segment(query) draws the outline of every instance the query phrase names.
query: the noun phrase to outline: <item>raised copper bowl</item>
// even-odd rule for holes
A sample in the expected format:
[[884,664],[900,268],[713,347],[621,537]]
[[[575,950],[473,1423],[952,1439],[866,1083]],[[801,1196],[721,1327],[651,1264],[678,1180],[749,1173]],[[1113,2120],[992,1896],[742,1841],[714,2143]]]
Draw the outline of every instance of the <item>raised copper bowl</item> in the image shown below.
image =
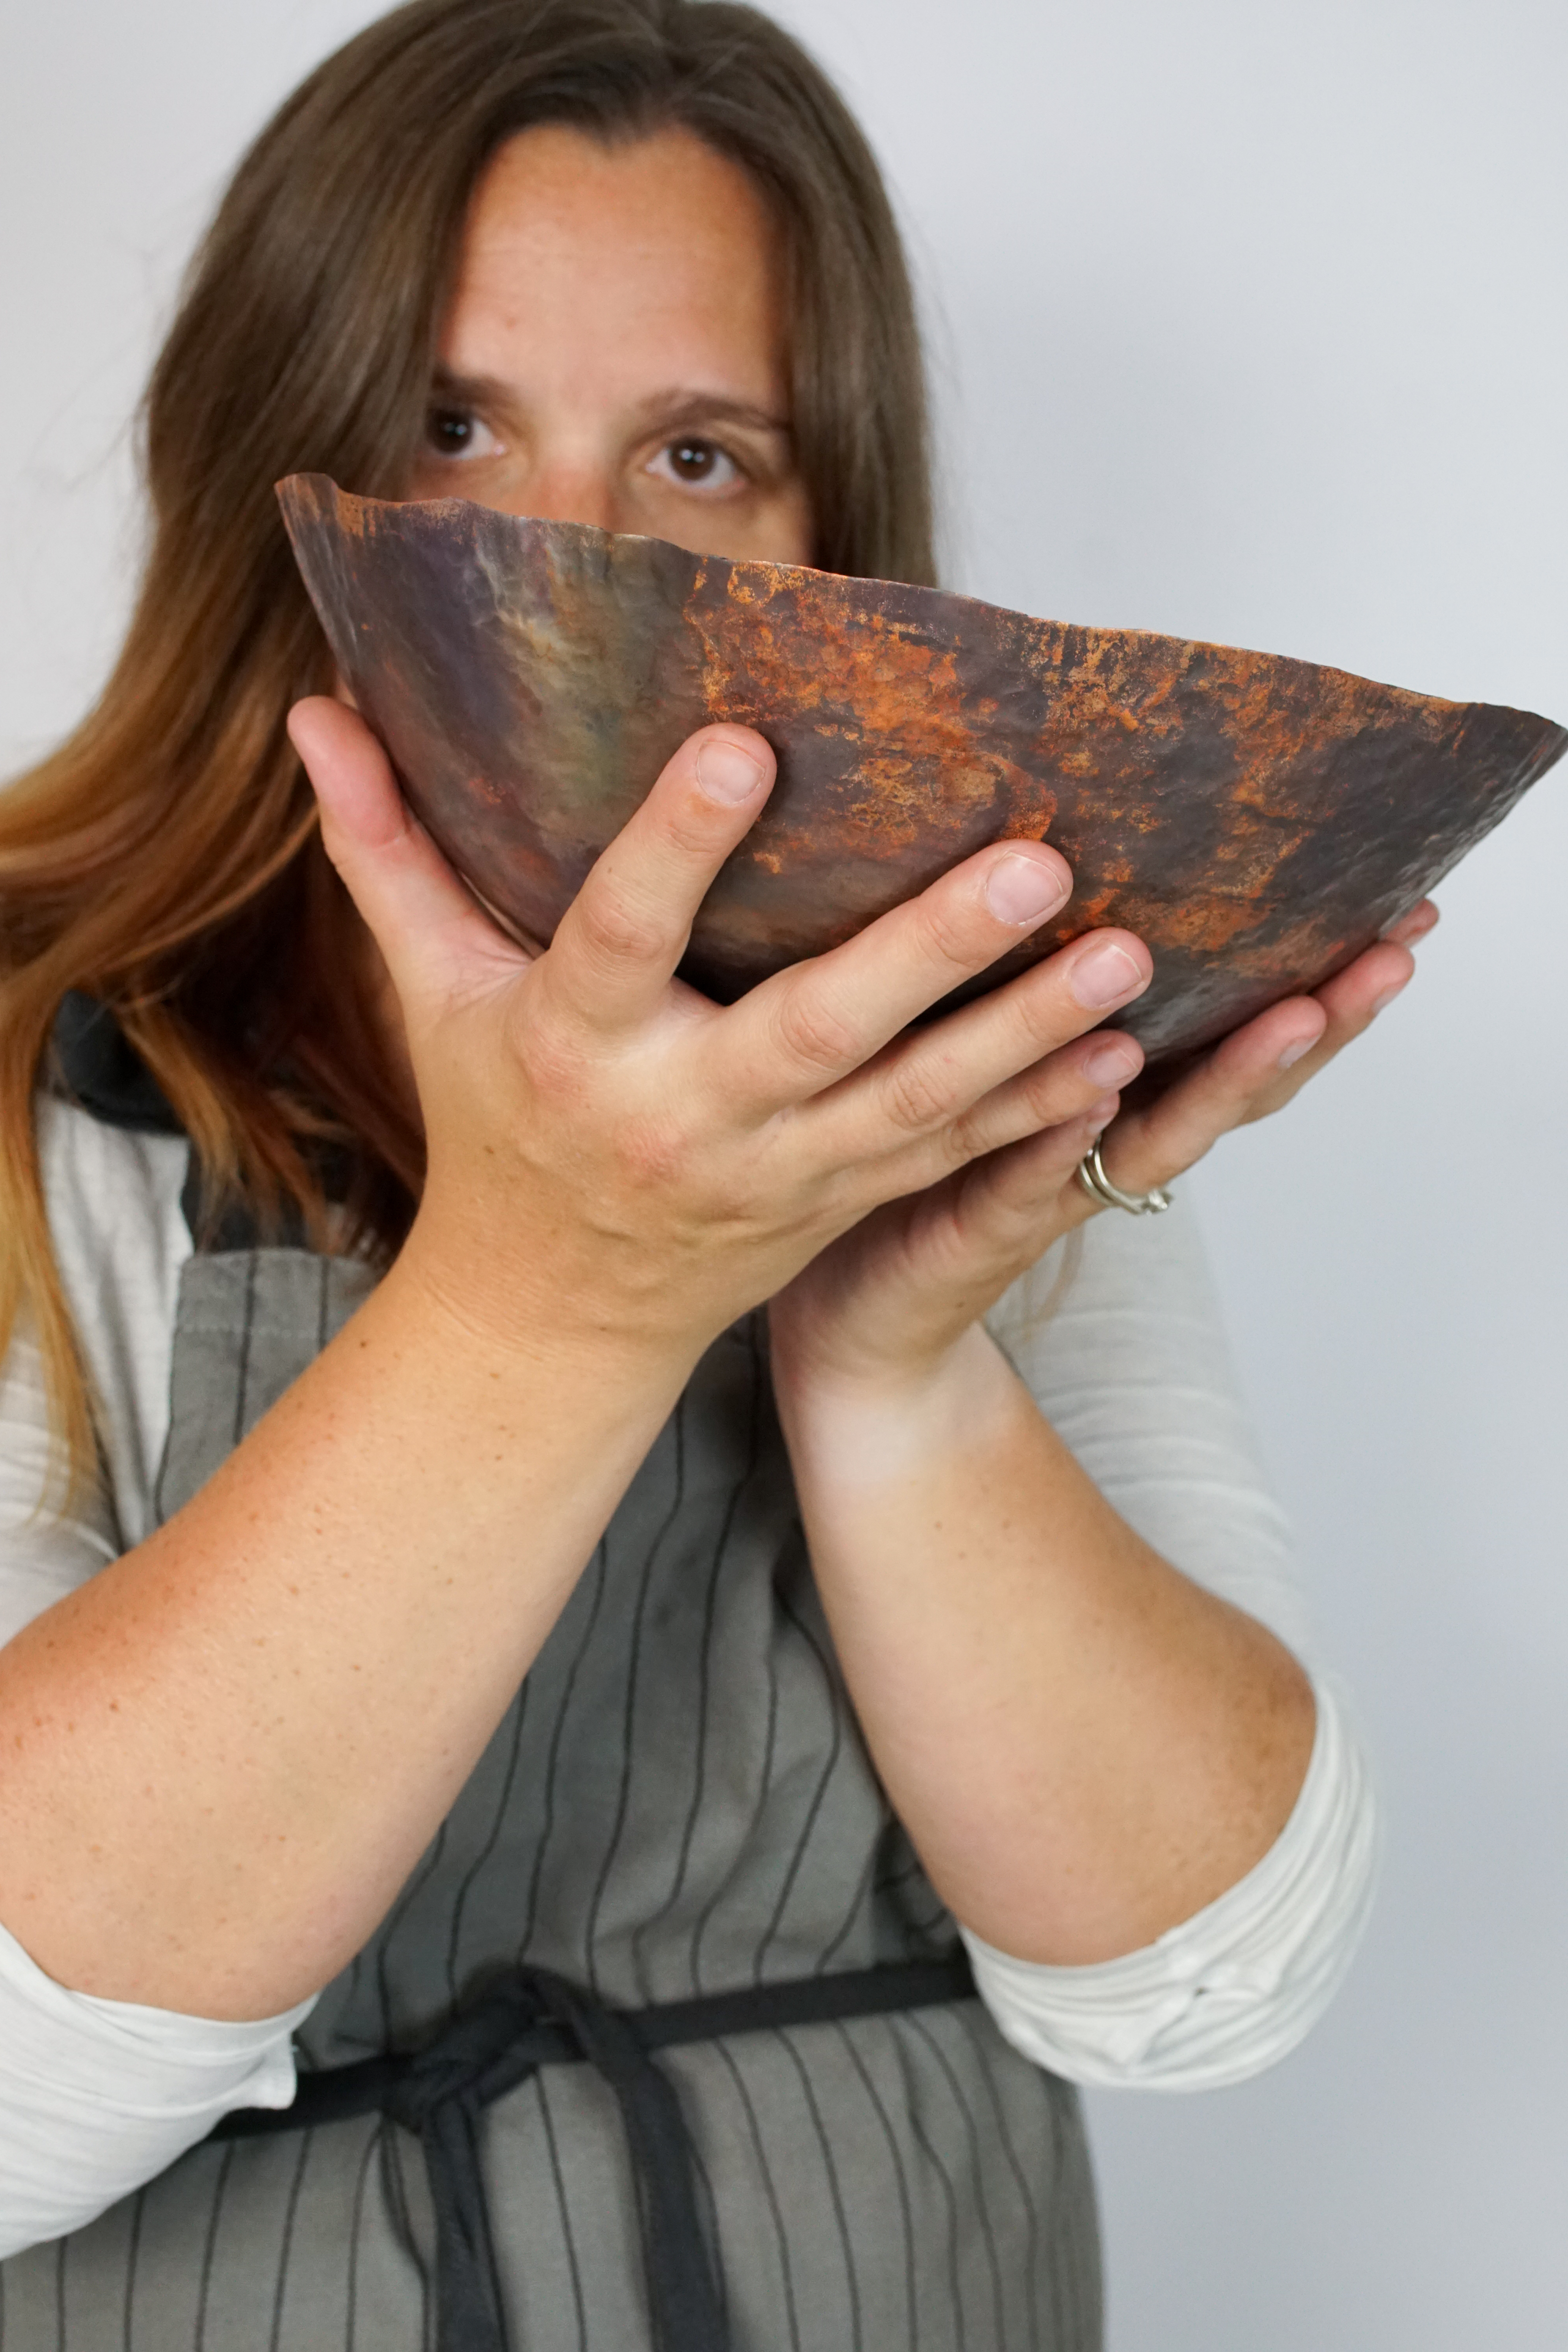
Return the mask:
[[297,557],[340,669],[429,833],[481,896],[525,934],[547,940],[589,870],[689,732],[718,719],[757,727],[776,749],[779,776],[768,805],[703,901],[683,971],[727,1002],[781,967],[836,945],[975,850],[1001,837],[1051,838],[1076,875],[1069,906],[973,984],[987,989],[1092,926],[1124,925],[1145,940],[1155,960],[1151,988],[1115,1019],[1155,1057],[1193,1049],[1345,964],[1445,875],[1568,746],[1568,732],[1531,713],[1426,698],[1301,661],[1136,632],[1071,627],[921,587],[696,555],[663,541],[505,514],[461,500],[396,504],[345,495],[325,476],[302,475],[278,486]]

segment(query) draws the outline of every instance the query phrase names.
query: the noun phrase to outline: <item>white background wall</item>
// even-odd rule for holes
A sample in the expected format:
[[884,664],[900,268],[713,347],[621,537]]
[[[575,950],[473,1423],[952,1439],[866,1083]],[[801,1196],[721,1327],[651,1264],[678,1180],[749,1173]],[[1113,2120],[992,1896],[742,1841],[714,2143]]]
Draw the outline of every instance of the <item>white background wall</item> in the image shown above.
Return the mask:
[[[790,0],[781,10],[840,75],[891,167],[931,296],[959,585],[1065,619],[1154,626],[1329,660],[1427,691],[1516,701],[1568,719],[1568,8],[1546,0]],[[1416,989],[1290,1116],[1237,1139],[1196,1180],[1266,1447],[1298,1523],[1327,1648],[1351,1679],[1382,1765],[1392,1833],[1385,1888],[1369,1949],[1337,2011],[1297,2059],[1260,2084],[1197,2102],[1095,2101],[1118,2352],[1556,2352],[1568,2306],[1568,1580],[1563,1542],[1568,1228],[1560,857],[1568,863],[1568,777],[1552,779],[1452,881]],[[0,32],[0,772],[65,728],[100,671],[121,616],[134,537],[124,425],[183,256],[236,146],[307,65],[374,11],[359,0],[69,0],[47,11],[5,0]]]

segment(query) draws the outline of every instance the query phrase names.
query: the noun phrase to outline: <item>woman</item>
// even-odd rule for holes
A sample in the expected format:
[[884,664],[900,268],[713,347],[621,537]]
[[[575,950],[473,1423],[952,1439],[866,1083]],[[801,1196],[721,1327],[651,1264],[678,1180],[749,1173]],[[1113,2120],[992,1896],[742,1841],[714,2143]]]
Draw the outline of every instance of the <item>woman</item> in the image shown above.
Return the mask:
[[[717,0],[415,0],[329,59],[263,132],[220,210],[149,393],[146,454],[158,532],[125,655],[97,711],[5,804],[7,1309],[0,1808],[0,2219],[5,2345],[455,2346],[1088,2347],[1100,2326],[1092,2199],[1070,2076],[1171,2086],[1232,2080],[1289,2048],[1324,2004],[1354,1942],[1371,1865],[1365,1786],[1333,1702],[1282,1644],[1279,1527],[1249,1459],[1183,1215],[1128,1217],[1232,1126],[1276,1108],[1409,978],[1403,940],[1249,1024],[1151,1107],[1120,1109],[1139,1049],[1103,1023],[1148,982],[1142,943],[1098,931],[959,1014],[908,1024],[1061,904],[1071,877],[1048,845],[1000,844],[842,948],[720,1011],[673,979],[695,908],[768,796],[772,755],[749,730],[708,728],[681,750],[540,954],[501,937],[406,814],[379,749],[340,699],[277,523],[271,482],[304,467],[382,496],[452,495],[745,554],[921,580],[931,576],[918,358],[906,280],[873,163],[831,89],[777,27]],[[1099,1135],[1112,1191],[1078,1179]]]

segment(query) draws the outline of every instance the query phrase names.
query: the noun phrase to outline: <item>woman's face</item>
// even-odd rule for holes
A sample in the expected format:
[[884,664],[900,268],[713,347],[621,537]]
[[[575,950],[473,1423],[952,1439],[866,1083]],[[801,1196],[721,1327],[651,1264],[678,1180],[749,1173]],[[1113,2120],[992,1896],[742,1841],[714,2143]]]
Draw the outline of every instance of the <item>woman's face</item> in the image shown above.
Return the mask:
[[569,127],[547,125],[519,134],[499,151],[479,185],[468,226],[457,286],[441,340],[441,368],[423,446],[406,488],[410,498],[464,496],[496,509],[664,538],[698,552],[809,563],[814,535],[790,438],[779,258],[771,222],[751,180],[737,166],[679,129],[610,147]]

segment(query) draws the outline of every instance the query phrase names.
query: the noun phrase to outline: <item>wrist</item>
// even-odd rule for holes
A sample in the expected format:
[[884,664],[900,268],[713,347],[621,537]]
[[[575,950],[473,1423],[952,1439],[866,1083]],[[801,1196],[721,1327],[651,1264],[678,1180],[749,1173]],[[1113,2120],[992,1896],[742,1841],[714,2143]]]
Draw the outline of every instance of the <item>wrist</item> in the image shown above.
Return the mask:
[[938,1457],[993,1444],[1019,1412],[1022,1392],[1012,1370],[978,1321],[937,1352],[890,1362],[847,1363],[804,1360],[789,1347],[773,1349],[773,1383],[781,1423],[798,1472],[858,1486],[876,1486],[928,1469]]
[[627,1235],[600,1231],[557,1202],[539,1213],[538,1204],[505,1196],[465,1197],[430,1185],[389,1278],[443,1338],[504,1369],[578,1365],[639,1381],[683,1383],[706,1347],[735,1318],[706,1298],[702,1285]]
[[415,1335],[414,1342],[428,1364],[463,1381],[534,1384],[541,1376],[604,1399],[628,1402],[653,1392],[674,1402],[708,1339],[655,1315],[632,1313],[537,1257],[531,1264],[517,1264],[515,1254],[481,1251],[417,1220],[376,1298]]

